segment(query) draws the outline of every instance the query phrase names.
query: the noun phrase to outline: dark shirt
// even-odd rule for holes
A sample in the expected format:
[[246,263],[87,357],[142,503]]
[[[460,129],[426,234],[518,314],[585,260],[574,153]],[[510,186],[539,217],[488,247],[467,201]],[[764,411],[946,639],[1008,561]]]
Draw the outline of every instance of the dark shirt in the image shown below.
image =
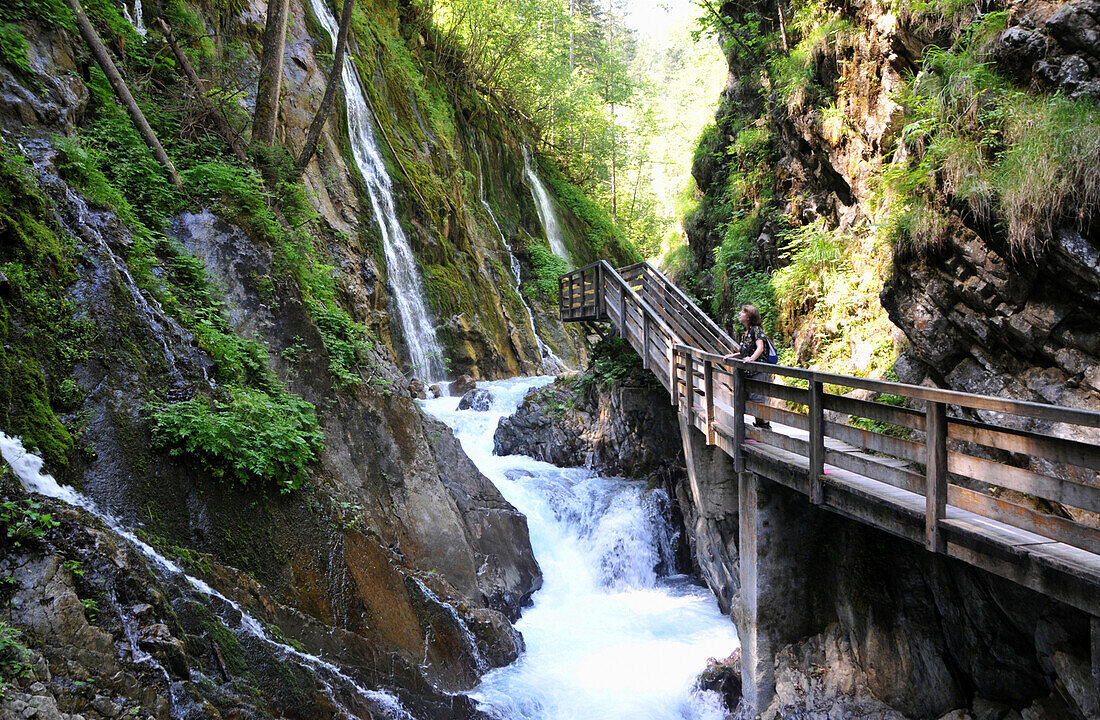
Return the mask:
[[[739,350],[742,359],[749,359],[755,353],[757,345],[757,341],[763,339],[765,335],[762,326],[751,326],[742,336]],[[756,359],[758,361],[763,361],[763,352],[762,356]]]

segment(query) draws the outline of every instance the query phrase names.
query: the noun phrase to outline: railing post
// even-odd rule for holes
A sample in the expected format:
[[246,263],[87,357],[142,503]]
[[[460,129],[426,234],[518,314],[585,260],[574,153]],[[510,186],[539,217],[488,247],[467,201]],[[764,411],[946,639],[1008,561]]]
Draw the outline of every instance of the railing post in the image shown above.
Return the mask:
[[947,432],[946,405],[941,402],[928,402],[926,412],[926,507],[926,546],[929,551],[943,553],[946,549],[946,543],[941,524],[946,514],[947,484]]
[[809,493],[810,501],[814,504],[822,504],[824,500],[824,444],[823,383],[812,378],[809,387],[809,401],[808,405],[809,425]]
[[642,310],[642,324],[643,328],[642,339],[642,353],[643,369],[649,370],[650,365],[650,355],[649,351],[650,337],[650,318],[648,312]]
[[628,334],[626,306],[626,300],[627,296],[626,291],[626,283],[624,281],[620,288],[619,308],[620,318],[620,337],[624,339],[628,339]]
[[742,472],[744,468],[744,458],[743,447],[745,440],[745,429],[744,416],[746,409],[746,395],[745,382],[740,363],[736,364],[733,372],[734,382],[734,405],[733,409],[734,419],[733,435],[734,447],[734,472]]
[[559,315],[561,320],[565,321],[569,319],[566,317],[565,296],[565,285],[567,276],[559,276]]
[[596,269],[596,289],[597,305],[596,312],[597,318],[603,319],[606,314],[605,307],[604,284],[604,275],[603,266],[601,262]]
[[671,335],[668,339],[669,347],[667,354],[669,367],[670,387],[670,399],[673,406],[676,406],[676,374],[675,351],[675,339]]
[[706,436],[708,445],[714,445],[716,441],[715,416],[715,411],[713,391],[713,364],[712,360],[708,359],[704,361],[703,375],[704,387],[704,396],[706,420]]
[[679,353],[674,344],[671,351],[670,369],[672,405],[676,408],[677,413],[679,413],[679,393],[677,359]]

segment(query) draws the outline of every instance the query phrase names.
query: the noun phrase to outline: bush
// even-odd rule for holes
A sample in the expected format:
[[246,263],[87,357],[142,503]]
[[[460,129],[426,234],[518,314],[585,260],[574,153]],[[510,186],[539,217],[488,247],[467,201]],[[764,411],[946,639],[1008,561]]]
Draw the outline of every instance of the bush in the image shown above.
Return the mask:
[[227,477],[245,485],[271,480],[283,493],[299,488],[306,478],[305,467],[316,459],[323,445],[323,437],[312,404],[288,393],[272,393],[239,387],[230,390],[228,399],[220,401],[198,396],[187,401],[158,406],[153,415],[153,439],[158,447],[167,447],[172,455],[190,454],[200,458],[205,468],[215,477]]

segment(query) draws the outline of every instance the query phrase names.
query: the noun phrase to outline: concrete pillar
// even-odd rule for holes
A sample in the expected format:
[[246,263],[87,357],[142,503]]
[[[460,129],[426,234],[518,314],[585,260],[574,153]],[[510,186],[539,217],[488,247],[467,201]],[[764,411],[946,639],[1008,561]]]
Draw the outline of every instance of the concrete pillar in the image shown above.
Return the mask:
[[818,563],[820,513],[807,503],[804,497],[785,487],[747,471],[739,475],[739,569],[740,591],[736,612],[742,648],[742,677],[743,707],[752,715],[764,711],[775,697],[775,654],[786,644],[813,633],[815,629],[814,590],[816,583],[811,573]]

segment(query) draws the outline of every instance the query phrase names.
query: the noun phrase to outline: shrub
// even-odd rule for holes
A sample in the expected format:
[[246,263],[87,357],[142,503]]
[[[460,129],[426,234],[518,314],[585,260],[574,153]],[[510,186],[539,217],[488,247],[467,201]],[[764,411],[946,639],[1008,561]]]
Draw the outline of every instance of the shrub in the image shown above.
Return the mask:
[[187,401],[161,405],[153,413],[153,438],[156,446],[167,447],[172,455],[189,454],[200,458],[205,468],[216,477],[227,477],[245,485],[271,480],[283,493],[299,488],[306,477],[305,467],[316,459],[323,445],[323,438],[312,404],[287,393],[270,393],[240,387],[230,389],[228,398],[220,401],[198,396]]

